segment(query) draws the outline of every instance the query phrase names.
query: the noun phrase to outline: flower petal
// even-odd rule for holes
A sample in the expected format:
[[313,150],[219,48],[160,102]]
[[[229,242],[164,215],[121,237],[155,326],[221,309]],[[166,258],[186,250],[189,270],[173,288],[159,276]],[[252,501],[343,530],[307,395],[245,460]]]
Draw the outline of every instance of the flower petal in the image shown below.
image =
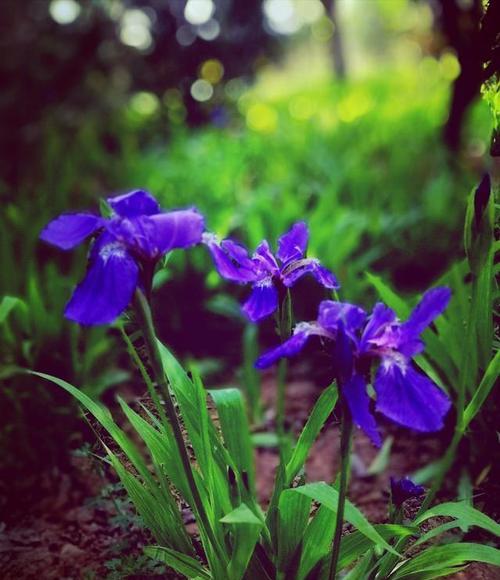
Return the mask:
[[177,248],[187,248],[200,243],[204,228],[204,217],[194,208],[157,214],[148,218],[155,224],[157,237],[155,241],[161,255]]
[[115,212],[117,214],[122,217],[132,218],[142,215],[151,215],[161,212],[160,207],[154,196],[143,190],[136,190],[125,194],[106,199],[108,203]]
[[372,341],[381,336],[388,325],[395,323],[397,319],[396,314],[393,310],[381,303],[377,303],[374,307],[373,311],[363,332],[361,343],[360,350],[365,350],[368,346],[368,342]]
[[249,297],[242,307],[243,311],[249,320],[253,322],[257,322],[262,319],[272,314],[277,309],[278,303],[278,293],[271,280],[269,279],[255,284]]
[[255,363],[255,367],[259,369],[264,369],[269,367],[281,358],[285,357],[289,358],[299,353],[305,345],[309,337],[315,333],[310,331],[307,327],[307,322],[299,326],[297,331],[287,340],[277,347],[260,356]]
[[354,374],[350,380],[342,387],[342,392],[348,404],[353,421],[357,426],[361,428],[376,446],[380,447],[382,442],[377,427],[375,419],[369,408],[370,400],[366,389],[367,385],[362,376],[358,374]]
[[203,216],[195,210],[181,210],[157,214],[151,216],[143,215],[133,218],[115,218],[107,221],[106,225],[109,232],[132,251],[144,259],[155,260],[171,250],[177,248],[186,248],[201,241],[204,225]]
[[104,220],[100,217],[89,213],[78,213],[76,214],[63,214],[52,221],[43,229],[40,235],[40,239],[64,250],[69,250],[81,243],[103,225]]
[[256,281],[257,277],[254,264],[250,258],[246,249],[242,246],[231,240],[227,239],[219,243],[216,240],[215,236],[211,234],[205,234],[203,240],[209,249],[213,259],[216,268],[221,277],[239,283],[246,283]]
[[341,321],[347,335],[353,338],[355,331],[361,327],[366,318],[366,314],[363,309],[355,305],[349,303],[327,300],[321,302],[319,307],[318,324],[331,332],[336,332]]
[[94,254],[85,278],[76,288],[65,310],[65,316],[69,319],[84,325],[94,325],[111,323],[123,312],[130,302],[137,284],[138,276],[138,266],[122,244],[115,242],[100,245],[98,239],[99,248]]
[[415,335],[420,334],[437,317],[445,310],[451,297],[451,290],[446,287],[439,287],[430,290],[425,293],[419,303],[415,308],[406,322],[402,325],[403,329],[409,330]]
[[309,235],[308,228],[305,222],[298,222],[293,225],[289,231],[281,236],[278,241],[278,246],[277,257],[284,264],[304,257],[307,249]]
[[261,276],[272,276],[279,273],[279,267],[270,249],[269,244],[266,240],[263,240],[256,249],[252,257],[252,258],[257,270]]
[[337,289],[340,287],[333,273],[321,265],[317,259],[311,258],[306,258],[289,262],[282,270],[282,277],[284,285],[288,287],[292,286],[304,275],[309,273],[313,275],[320,284],[329,289]]
[[450,401],[446,394],[433,383],[430,379],[416,371],[410,364],[406,366],[384,361],[378,371],[375,381],[374,387],[377,394],[377,400],[376,409],[395,422],[418,431],[431,432],[440,430],[443,426],[443,420],[451,405]]

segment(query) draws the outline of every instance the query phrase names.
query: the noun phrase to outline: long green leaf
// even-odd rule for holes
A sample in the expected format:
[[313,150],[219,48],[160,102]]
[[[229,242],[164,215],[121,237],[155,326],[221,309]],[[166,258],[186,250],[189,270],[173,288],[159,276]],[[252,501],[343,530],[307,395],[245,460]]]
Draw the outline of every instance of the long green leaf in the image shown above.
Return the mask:
[[202,567],[198,561],[184,554],[162,546],[146,546],[144,549],[144,553],[151,558],[164,563],[176,571],[182,574],[187,578],[199,578],[205,580],[210,580],[212,576],[209,571]]
[[419,525],[424,521],[432,517],[441,516],[454,517],[457,521],[457,525],[474,526],[480,527],[485,530],[497,536],[500,536],[500,524],[496,522],[491,518],[477,509],[473,508],[470,504],[463,502],[447,502],[433,507],[422,514],[414,521],[414,525]]
[[[405,562],[390,575],[390,580],[399,580],[413,578],[417,573],[419,578],[425,573],[436,573],[439,575],[445,569],[450,569],[461,566],[469,562],[481,562],[500,567],[500,550],[489,546],[471,543],[459,543],[440,546],[433,546],[418,554]],[[430,575],[426,578],[438,577]]]
[[248,421],[242,394],[238,389],[232,388],[211,390],[210,394],[216,405],[223,435],[226,446],[238,469],[241,476],[245,477],[245,472],[249,483],[250,488],[253,492],[254,485],[253,449],[249,432]]
[[472,399],[465,409],[462,428],[465,430],[470,423],[474,418],[481,408],[493,387],[497,383],[500,372],[500,351],[497,351],[494,357],[489,364],[479,385],[476,390]]
[[177,507],[171,499],[164,494],[157,494],[158,487],[151,489],[147,486],[142,484],[139,479],[126,470],[119,460],[108,447],[104,445],[109,456],[112,464],[133,503],[144,522],[157,541],[165,545],[189,554],[194,554],[194,550],[188,537]]
[[409,315],[411,310],[407,303],[401,298],[379,277],[373,274],[367,272],[366,276],[369,282],[375,289],[384,303],[395,311],[400,319],[406,319]]
[[221,523],[231,526],[232,536],[232,546],[231,557],[228,568],[228,578],[231,580],[240,580],[244,575],[255,548],[256,543],[264,524],[253,512],[246,504],[242,503],[234,510],[221,519]]
[[[345,509],[345,518],[363,534],[371,540],[374,544],[382,547],[395,555],[399,555],[376,530],[373,525],[369,523],[365,516],[351,503],[347,499]],[[296,488],[284,491],[283,494],[292,493],[300,493],[320,503],[335,513],[337,509],[338,497],[338,491],[332,487],[323,482],[309,484]]]
[[292,559],[297,560],[297,566],[300,561],[300,554],[294,554],[301,541],[306,527],[308,523],[311,504],[311,498],[298,494],[290,494],[282,493],[280,496],[278,510],[278,569],[282,571],[287,577],[292,575],[290,569],[286,575]]
[[338,397],[338,392],[334,384],[332,384],[324,390],[318,399],[300,435],[291,457],[286,467],[286,479],[285,486],[288,486],[292,481],[304,464],[312,446],[327,419],[335,407]]

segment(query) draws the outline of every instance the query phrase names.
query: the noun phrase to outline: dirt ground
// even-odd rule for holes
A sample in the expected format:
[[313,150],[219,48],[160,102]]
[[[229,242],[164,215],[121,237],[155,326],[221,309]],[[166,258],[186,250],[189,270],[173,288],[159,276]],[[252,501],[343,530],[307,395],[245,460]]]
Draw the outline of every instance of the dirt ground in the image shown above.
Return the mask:
[[[110,472],[92,457],[74,457],[67,471],[53,470],[32,483],[41,491],[37,502],[24,509],[22,503],[5,515],[0,526],[0,559],[1,579],[61,579],[178,578],[142,555],[142,547],[152,541],[135,516],[132,508]],[[352,461],[353,472],[348,496],[373,523],[384,522],[387,516],[389,477],[409,474],[440,456],[446,444],[445,438],[418,435],[382,422],[383,437],[393,437],[393,443],[388,466],[381,474],[369,475],[368,469],[378,452],[359,430],[355,432]],[[334,416],[329,421],[314,446],[307,464],[306,472],[308,481],[332,481],[338,468],[339,428]],[[319,388],[309,381],[295,380],[287,386],[287,419],[291,430],[298,433],[319,394]],[[258,494],[260,503],[265,506],[271,494],[278,458],[275,448],[257,448],[255,452]],[[500,579],[499,571],[483,565],[474,564],[452,578],[458,579],[487,580]],[[267,412],[263,429],[272,428],[275,386],[273,375],[264,375],[263,398]]]

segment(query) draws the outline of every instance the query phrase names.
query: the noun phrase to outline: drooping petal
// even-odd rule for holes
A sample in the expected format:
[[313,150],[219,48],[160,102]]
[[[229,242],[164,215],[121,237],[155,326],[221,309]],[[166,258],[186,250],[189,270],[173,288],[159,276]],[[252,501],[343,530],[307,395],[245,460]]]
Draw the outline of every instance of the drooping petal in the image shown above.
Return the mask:
[[346,383],[352,378],[354,368],[354,344],[347,334],[345,330],[343,322],[339,320],[338,324],[335,339],[332,345],[332,354],[335,377],[341,386]]
[[309,273],[313,275],[320,284],[329,289],[337,289],[340,287],[333,273],[321,265],[317,259],[311,258],[306,258],[289,262],[282,270],[282,279],[285,286],[290,287],[294,285],[302,276]]
[[137,284],[138,276],[138,266],[122,244],[116,241],[100,245],[98,239],[98,248],[93,254],[90,266],[84,279],[76,288],[65,310],[65,316],[69,319],[84,325],[95,325],[111,323],[123,312],[130,302]]
[[116,214],[122,217],[131,218],[143,215],[152,215],[160,212],[160,206],[154,197],[146,191],[140,190],[136,190],[125,194],[113,197],[107,199],[107,201]]
[[101,217],[87,213],[78,213],[74,214],[63,214],[52,221],[43,229],[40,235],[40,239],[64,250],[68,250],[73,248],[82,242],[89,236],[94,233],[102,226],[104,221]]
[[327,300],[321,302],[319,307],[318,324],[331,332],[336,332],[340,322],[342,322],[346,333],[353,338],[355,331],[359,329],[363,324],[366,318],[366,312],[360,307],[349,303]]
[[381,447],[381,438],[377,428],[375,419],[369,408],[370,400],[366,390],[367,385],[362,376],[358,374],[354,374],[350,380],[342,387],[342,392],[348,404],[351,415],[354,423],[363,430],[366,434],[377,447]]
[[269,244],[266,240],[263,240],[256,249],[252,257],[254,263],[257,271],[264,277],[273,276],[279,273],[279,267],[270,249]]
[[277,309],[278,303],[278,293],[274,285],[270,279],[255,284],[249,297],[242,307],[244,313],[251,322],[256,322],[272,314]]
[[307,248],[309,236],[308,228],[305,222],[297,222],[292,226],[290,230],[281,236],[278,241],[278,246],[277,257],[284,264],[285,264],[293,260],[304,258]]
[[406,322],[402,325],[403,329],[407,329],[416,335],[420,334],[424,329],[432,323],[434,319],[440,315],[446,308],[451,297],[451,290],[446,287],[440,287],[429,290],[425,293],[419,303],[412,312]]
[[376,376],[374,387],[377,394],[377,400],[376,409],[392,420],[402,425],[419,431],[428,432],[439,431],[443,426],[443,420],[451,405],[450,401],[446,394],[433,383],[430,379],[416,371],[409,362],[399,365],[391,361],[383,361]]
[[315,334],[313,326],[306,323],[301,323],[296,329],[293,335],[287,340],[277,347],[260,356],[255,363],[255,367],[259,369],[264,369],[271,366],[281,358],[289,358],[299,353],[305,345],[309,337]]
[[255,265],[248,255],[246,248],[229,239],[223,241],[218,243],[214,235],[205,233],[203,241],[208,248],[211,254],[216,268],[221,277],[235,282],[242,283],[254,282],[258,278],[255,269]]
[[405,500],[422,495],[425,491],[425,487],[415,484],[410,478],[406,477],[399,479],[390,478],[391,498],[393,504],[398,507],[402,505]]
[[162,213],[149,216],[143,215],[133,218],[115,218],[107,221],[106,226],[109,232],[136,254],[145,259],[153,260],[157,259],[172,249],[189,247],[201,241],[204,225],[203,216],[195,210],[180,210],[171,212]]
[[174,249],[187,248],[200,243],[205,225],[203,216],[194,208],[157,214],[149,218],[155,224],[157,237],[156,241],[160,256]]
[[362,350],[368,347],[368,343],[375,340],[375,339],[383,334],[388,325],[395,323],[397,319],[396,314],[393,310],[381,303],[377,303],[374,307],[373,311],[363,332],[360,348]]

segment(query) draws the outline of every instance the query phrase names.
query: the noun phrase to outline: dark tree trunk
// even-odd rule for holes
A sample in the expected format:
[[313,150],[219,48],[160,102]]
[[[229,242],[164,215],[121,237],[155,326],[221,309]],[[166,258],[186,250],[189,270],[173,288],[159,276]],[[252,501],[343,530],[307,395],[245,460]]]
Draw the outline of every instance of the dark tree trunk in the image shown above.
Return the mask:
[[335,75],[339,79],[346,79],[346,68],[345,59],[342,40],[341,29],[338,18],[337,8],[337,4],[336,0],[322,0],[328,15],[334,26],[331,42],[331,51]]
[[448,43],[455,51],[461,67],[460,73],[454,83],[448,118],[443,128],[443,138],[450,150],[455,151],[460,147],[462,129],[466,113],[469,107],[479,93],[483,78],[483,51],[480,30],[480,25],[482,13],[481,0],[473,0],[469,6],[464,8],[457,0],[440,0],[441,15],[440,15],[442,30],[447,39]]

